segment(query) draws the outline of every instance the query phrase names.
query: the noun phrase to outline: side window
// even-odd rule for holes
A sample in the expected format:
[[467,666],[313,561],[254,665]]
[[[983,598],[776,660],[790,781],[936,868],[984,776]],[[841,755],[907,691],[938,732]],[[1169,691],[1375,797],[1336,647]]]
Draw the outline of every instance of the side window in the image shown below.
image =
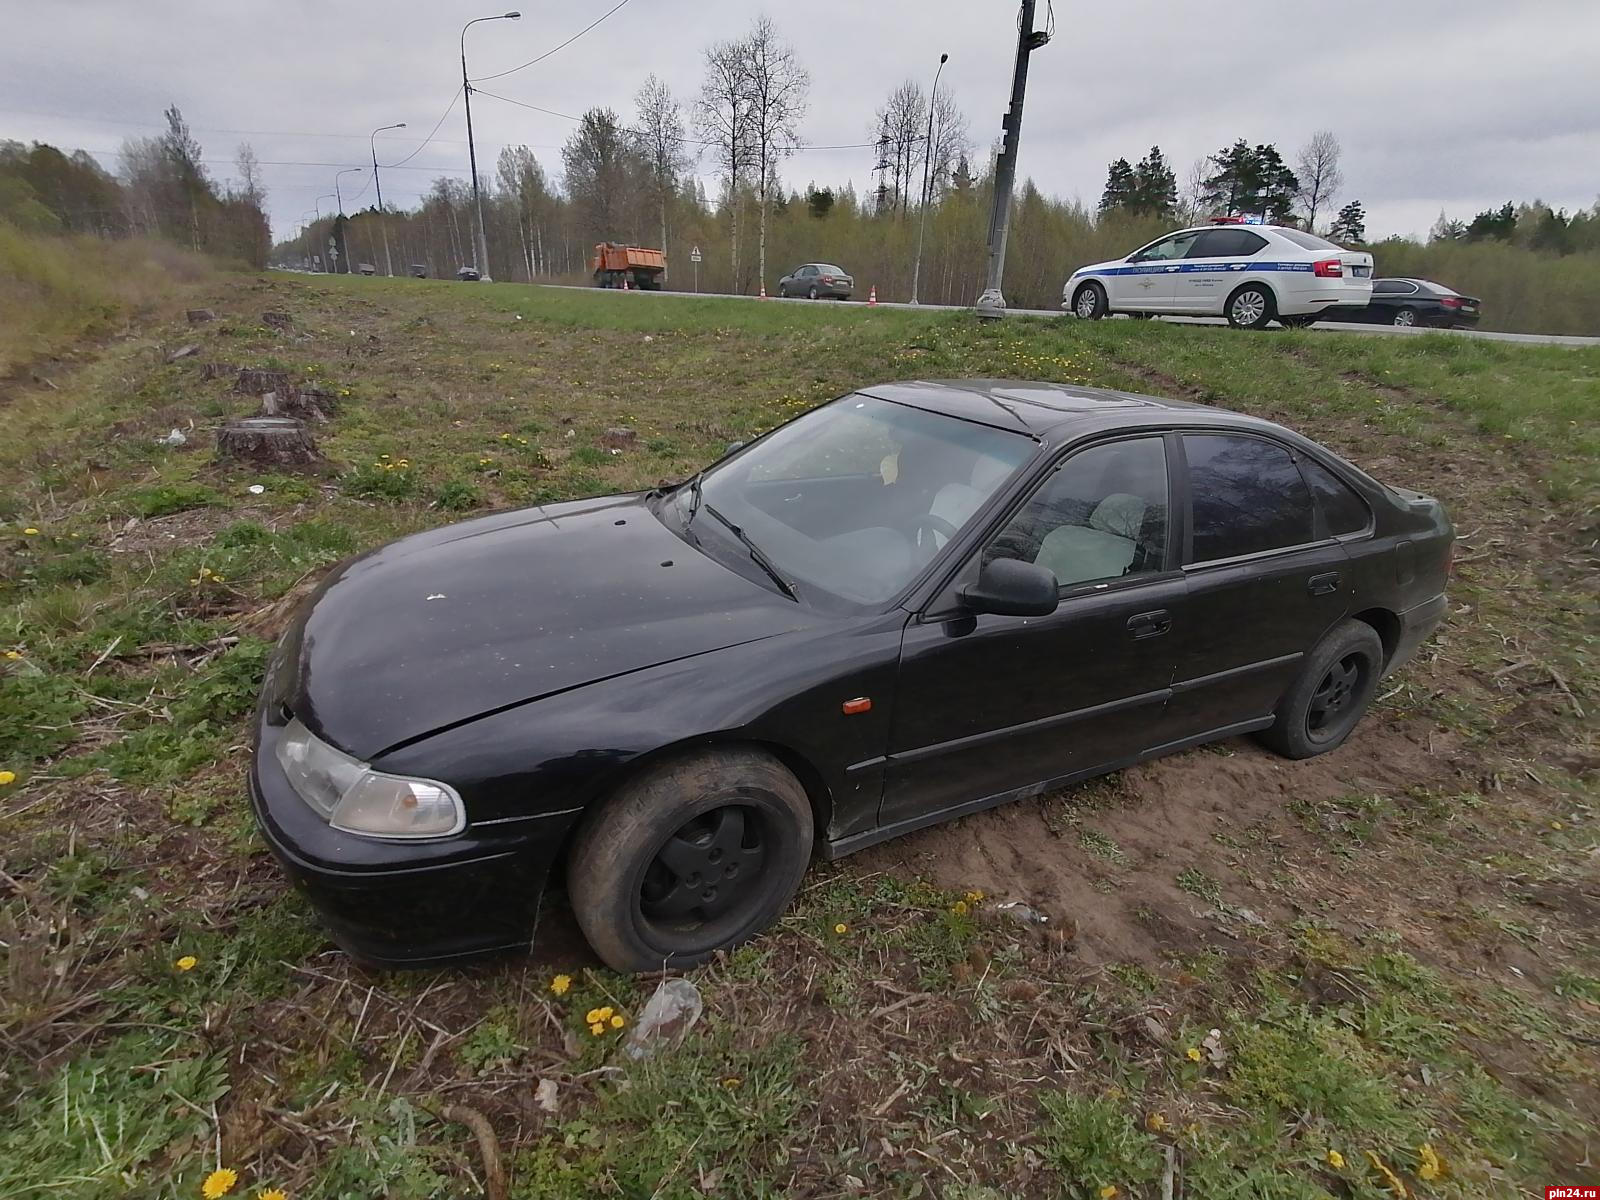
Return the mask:
[[1262,438],[1233,435],[1188,434],[1183,439],[1189,475],[1192,510],[1192,561],[1200,563],[1310,543],[1315,540],[1312,499],[1308,488],[1288,450]]
[[1399,281],[1393,280],[1379,280],[1374,283],[1373,290],[1374,294],[1395,294],[1402,291],[1402,286]]
[[1160,437],[1144,437],[1093,447],[1071,456],[1042,483],[1037,492],[985,550],[985,562],[1002,556],[1037,563],[1052,570],[1063,587],[1164,570],[1168,516],[1168,484],[1164,444]]
[[1251,231],[1239,229],[1215,229],[1201,233],[1188,253],[1188,258],[1245,258],[1254,255],[1267,245],[1266,240]]
[[1184,258],[1189,252],[1191,246],[1200,235],[1200,231],[1192,231],[1171,236],[1152,245],[1134,256],[1134,262],[1157,261],[1170,261]]
[[1312,459],[1302,456],[1299,462],[1300,469],[1314,496],[1322,515],[1326,531],[1331,536],[1357,533],[1366,529],[1370,520],[1370,514],[1366,504],[1358,494],[1328,469]]

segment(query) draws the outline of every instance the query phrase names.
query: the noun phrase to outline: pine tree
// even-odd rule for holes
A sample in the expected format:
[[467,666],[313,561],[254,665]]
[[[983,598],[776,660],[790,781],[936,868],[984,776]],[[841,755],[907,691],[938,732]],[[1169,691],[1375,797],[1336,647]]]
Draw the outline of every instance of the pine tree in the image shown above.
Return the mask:
[[1498,210],[1486,210],[1477,214],[1465,228],[1465,239],[1469,241],[1495,240],[1511,241],[1517,230],[1517,215],[1514,205],[1508,201]]
[[1226,215],[1262,215],[1276,224],[1290,219],[1300,182],[1273,144],[1264,144],[1251,148],[1242,138],[1209,159],[1213,169],[1203,183],[1201,197],[1204,205]]
[[1127,207],[1141,214],[1170,219],[1176,209],[1177,189],[1175,174],[1165,160],[1159,146],[1152,146],[1149,152],[1133,170],[1133,188]]
[[1109,165],[1107,181],[1099,206],[1101,212],[1127,207],[1134,196],[1136,182],[1133,168],[1125,158],[1118,158]]
[[1336,242],[1351,244],[1364,243],[1366,239],[1364,207],[1359,200],[1351,200],[1340,209],[1330,231],[1330,239]]

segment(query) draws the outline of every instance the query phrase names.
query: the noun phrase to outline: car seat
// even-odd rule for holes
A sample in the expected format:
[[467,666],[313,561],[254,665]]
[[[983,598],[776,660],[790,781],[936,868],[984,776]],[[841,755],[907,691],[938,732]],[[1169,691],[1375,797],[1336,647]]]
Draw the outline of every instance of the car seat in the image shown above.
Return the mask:
[[1126,493],[1112,493],[1095,506],[1087,526],[1069,525],[1058,527],[1044,538],[1035,562],[1050,569],[1063,586],[1094,580],[1121,577],[1133,566],[1148,505],[1142,498]]

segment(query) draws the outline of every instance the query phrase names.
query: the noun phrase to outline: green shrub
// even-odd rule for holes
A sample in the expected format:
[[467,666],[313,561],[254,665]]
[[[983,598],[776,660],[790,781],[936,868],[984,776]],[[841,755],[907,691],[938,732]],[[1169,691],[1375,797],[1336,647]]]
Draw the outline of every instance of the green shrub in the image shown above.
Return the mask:
[[407,459],[394,459],[384,456],[378,460],[352,469],[341,478],[340,486],[347,494],[361,498],[386,500],[397,503],[416,494],[417,486]]

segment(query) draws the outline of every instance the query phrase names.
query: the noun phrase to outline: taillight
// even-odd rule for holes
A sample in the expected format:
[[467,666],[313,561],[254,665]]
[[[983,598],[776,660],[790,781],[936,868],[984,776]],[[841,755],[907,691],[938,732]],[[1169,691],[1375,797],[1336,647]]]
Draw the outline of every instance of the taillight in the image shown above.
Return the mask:
[[1343,264],[1341,260],[1335,259],[1317,261],[1313,266],[1314,276],[1324,278],[1341,278],[1343,274]]
[[831,284],[835,282],[834,276],[821,276],[821,282],[825,284]]
[[1442,307],[1449,309],[1457,309],[1461,307],[1463,301],[1459,298],[1449,297],[1442,297],[1439,301]]

